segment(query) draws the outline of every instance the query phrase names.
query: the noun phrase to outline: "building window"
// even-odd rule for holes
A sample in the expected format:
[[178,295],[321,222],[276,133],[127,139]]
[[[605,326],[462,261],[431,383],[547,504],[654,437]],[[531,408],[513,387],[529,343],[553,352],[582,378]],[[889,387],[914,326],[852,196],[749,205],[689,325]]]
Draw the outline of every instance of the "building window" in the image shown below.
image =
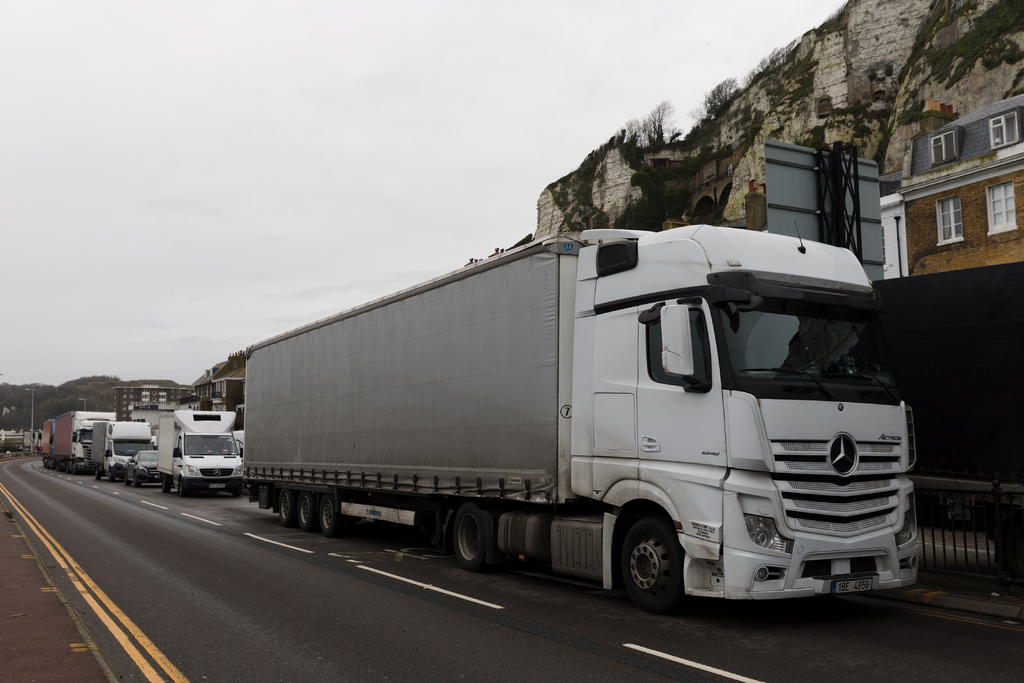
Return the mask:
[[1016,229],[1016,222],[1013,183],[1007,182],[987,188],[987,196],[989,228],[989,234],[997,233]]
[[954,129],[931,138],[931,154],[932,164],[938,164],[953,160],[956,156],[955,133]]
[[963,240],[963,234],[960,197],[955,196],[939,200],[937,204],[938,244],[944,244]]
[[1017,116],[1016,112],[1012,112],[990,119],[990,139],[992,148],[1000,147],[1016,143],[1019,139],[1019,132],[1017,122]]

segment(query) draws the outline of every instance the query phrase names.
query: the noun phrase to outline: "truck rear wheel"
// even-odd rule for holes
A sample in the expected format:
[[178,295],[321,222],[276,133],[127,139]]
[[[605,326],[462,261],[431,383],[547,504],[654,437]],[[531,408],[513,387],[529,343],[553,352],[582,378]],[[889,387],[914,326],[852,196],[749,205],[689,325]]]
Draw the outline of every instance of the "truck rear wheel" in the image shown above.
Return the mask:
[[319,517],[315,493],[304,491],[299,494],[297,505],[297,519],[299,528],[304,531],[309,532],[314,532],[318,530],[319,522]]
[[485,570],[487,566],[487,550],[494,541],[494,525],[492,516],[486,511],[481,509],[473,503],[464,503],[459,509],[456,515],[454,524],[453,547],[457,563],[466,571],[477,572]]
[[332,538],[348,536],[351,532],[355,522],[354,518],[340,513],[338,502],[336,496],[329,494],[321,495],[319,506],[319,520],[321,532],[324,536]]
[[[172,481],[170,477],[161,473],[161,491],[164,493],[169,493],[172,487]],[[127,475],[125,475],[125,483],[127,486]]]
[[288,489],[281,489],[279,495],[279,509],[278,513],[281,524],[286,527],[292,527],[296,526],[297,510],[297,500],[294,492]]
[[683,566],[684,552],[677,539],[675,531],[667,520],[657,517],[648,517],[639,520],[629,529],[623,543],[621,555],[621,572],[627,592],[635,605],[645,611],[660,614],[668,613],[677,609],[684,595]]
[[98,467],[94,470],[94,476],[95,480],[99,480],[101,479],[103,474],[102,470]]

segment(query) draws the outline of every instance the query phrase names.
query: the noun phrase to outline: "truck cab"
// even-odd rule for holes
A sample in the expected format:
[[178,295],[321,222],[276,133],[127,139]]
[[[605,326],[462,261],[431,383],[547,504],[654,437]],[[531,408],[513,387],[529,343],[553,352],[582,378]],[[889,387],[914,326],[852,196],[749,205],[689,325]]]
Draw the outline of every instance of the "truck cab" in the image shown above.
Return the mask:
[[[129,460],[140,451],[151,449],[152,430],[146,422],[119,421],[118,422],[96,423],[93,432],[94,445],[93,449],[94,457],[98,464],[95,476],[97,480],[105,475],[112,481],[125,479]],[[100,434],[100,426],[105,427]]]
[[204,490],[214,491],[225,490],[235,496],[239,495],[243,485],[242,462],[237,443],[232,435],[235,413],[223,411],[175,411],[173,421],[167,418],[161,420],[159,447],[159,466],[162,486],[165,493],[175,486],[180,496],[186,496],[195,491]]
[[660,586],[663,564],[656,532],[625,537],[619,570],[635,602],[660,612],[656,596],[682,589],[687,594],[751,599],[785,597],[904,586],[915,581],[917,551],[911,483],[906,474],[914,464],[913,435],[886,357],[878,322],[879,300],[855,256],[845,249],[746,230],[696,226],[657,234],[616,231],[585,231],[582,238],[598,245],[580,250],[576,307],[571,485],[573,494],[613,504],[621,522],[663,510],[683,550],[680,586]]

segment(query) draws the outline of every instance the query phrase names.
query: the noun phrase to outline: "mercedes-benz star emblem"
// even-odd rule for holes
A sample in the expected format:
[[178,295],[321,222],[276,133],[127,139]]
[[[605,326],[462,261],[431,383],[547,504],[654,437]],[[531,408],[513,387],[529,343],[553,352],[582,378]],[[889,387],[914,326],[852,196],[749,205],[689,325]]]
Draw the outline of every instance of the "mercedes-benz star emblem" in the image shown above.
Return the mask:
[[857,465],[858,454],[855,440],[849,434],[840,434],[835,436],[829,444],[829,462],[837,474],[845,476],[853,472]]
[[215,476],[219,476],[221,473],[219,469],[215,469],[213,472],[214,477]]

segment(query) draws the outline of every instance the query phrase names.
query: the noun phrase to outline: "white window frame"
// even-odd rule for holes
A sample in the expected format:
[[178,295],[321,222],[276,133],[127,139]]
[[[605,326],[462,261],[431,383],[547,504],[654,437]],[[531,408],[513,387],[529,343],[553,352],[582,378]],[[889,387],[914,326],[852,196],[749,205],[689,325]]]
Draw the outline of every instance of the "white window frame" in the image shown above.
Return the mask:
[[[986,187],[986,201],[988,213],[988,234],[990,235],[1014,230],[1017,229],[1014,185],[1012,180]],[[1008,203],[1009,209],[1004,204],[1003,211],[1003,219],[997,223],[994,201],[994,190],[1004,191],[1008,188],[1009,192],[1004,194],[1000,199]],[[1005,220],[1009,214],[1012,220]]]
[[[937,245],[942,245],[951,244],[963,241],[962,202],[958,195],[942,198],[936,201],[937,234],[938,238]],[[949,213],[951,218],[950,227],[951,236],[948,240],[943,238],[943,203],[955,201],[956,201],[958,211],[951,209]],[[957,213],[960,219],[959,223],[954,221]]]
[[[1020,140],[1017,111],[1013,111],[1000,115],[989,120],[990,146],[994,149],[1016,144]],[[1002,130],[1003,142],[997,142],[996,137],[996,129]]]
[[[937,165],[951,161],[957,158],[956,130],[950,130],[930,138],[929,143],[932,165]],[[935,141],[941,141],[942,153],[942,157],[937,159],[935,152]]]

